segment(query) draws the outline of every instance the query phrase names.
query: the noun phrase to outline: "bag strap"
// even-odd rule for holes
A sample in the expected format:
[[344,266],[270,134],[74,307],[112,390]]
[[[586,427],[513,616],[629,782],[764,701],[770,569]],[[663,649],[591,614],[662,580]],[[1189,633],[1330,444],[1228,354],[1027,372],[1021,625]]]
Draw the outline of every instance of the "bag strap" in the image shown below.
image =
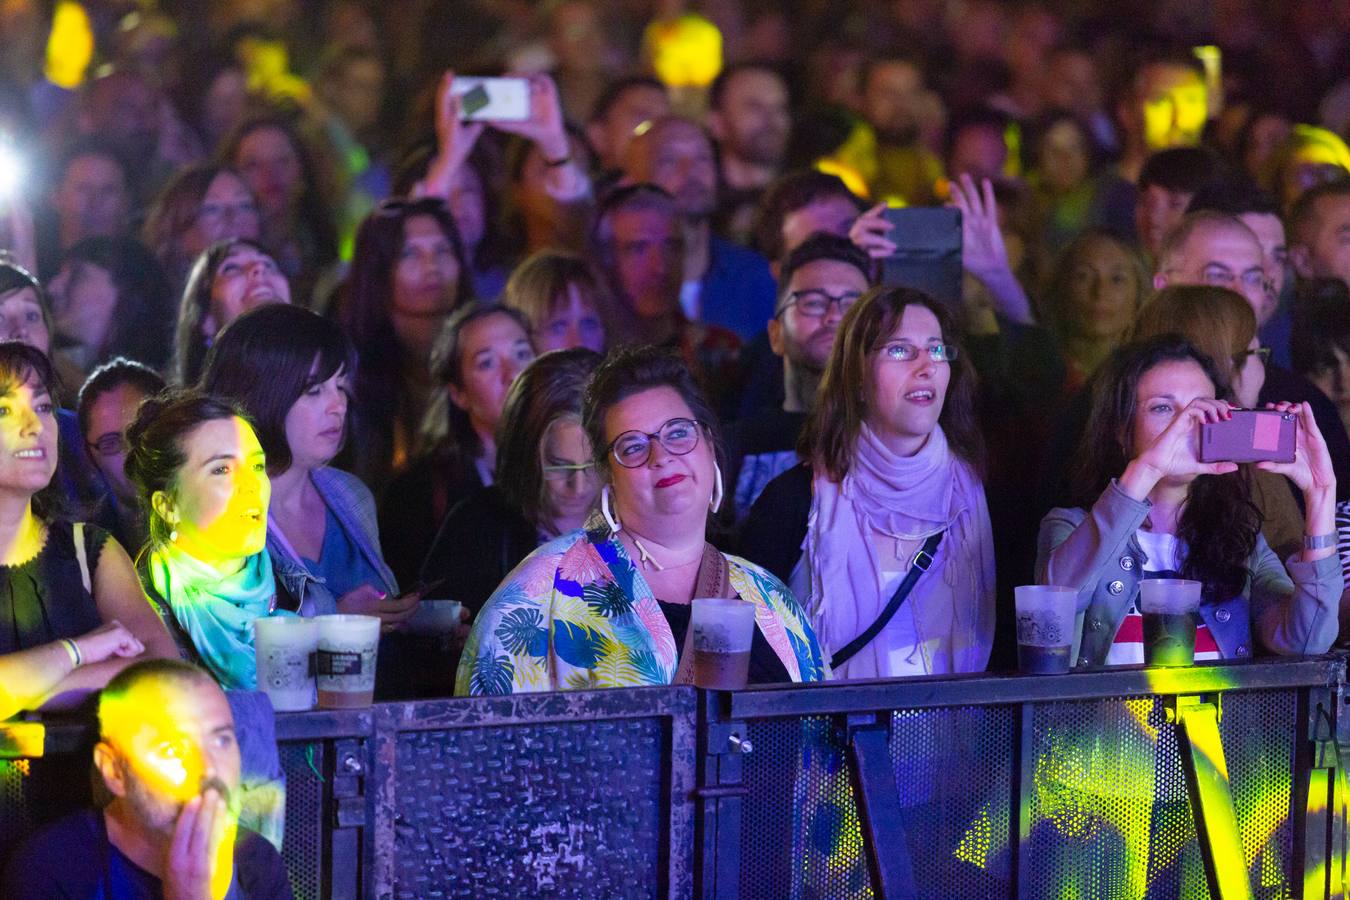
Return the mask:
[[76,557],[81,571],[82,581],[85,591],[92,595],[92,583],[89,569],[87,553],[84,537],[85,523],[76,521],[72,526]]
[[920,578],[932,565],[935,553],[945,532],[940,531],[929,537],[913,557],[908,571],[885,607],[869,627],[833,655],[830,662],[831,669],[836,670],[869,644],[888,624],[912,590]]

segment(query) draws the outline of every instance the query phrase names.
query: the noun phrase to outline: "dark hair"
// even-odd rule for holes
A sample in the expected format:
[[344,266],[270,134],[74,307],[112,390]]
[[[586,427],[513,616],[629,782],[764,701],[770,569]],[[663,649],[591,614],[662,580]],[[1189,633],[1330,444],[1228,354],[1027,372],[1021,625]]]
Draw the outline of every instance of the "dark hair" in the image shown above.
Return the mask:
[[609,288],[605,280],[586,258],[572,253],[550,249],[537,252],[526,259],[514,270],[507,281],[501,299],[502,304],[523,314],[530,324],[531,333],[566,302],[569,287],[575,286],[581,294],[586,295],[600,314],[610,308]]
[[205,392],[236,401],[248,414],[267,459],[269,473],[275,475],[286,471],[292,465],[293,457],[286,437],[285,420],[292,406],[306,390],[345,369],[350,378],[356,371],[356,352],[339,325],[307,309],[287,304],[267,304],[242,314],[222,331],[206,356],[200,386]]
[[1065,110],[1051,110],[1041,116],[1027,126],[1023,133],[1021,152],[1021,162],[1023,170],[1028,172],[1039,169],[1041,164],[1041,155],[1048,137],[1055,128],[1062,124],[1068,124],[1078,131],[1082,139],[1087,157],[1089,175],[1097,169],[1102,161],[1103,152],[1099,142],[1089,126],[1076,113]]
[[160,393],[166,386],[165,380],[155,371],[141,362],[121,357],[116,357],[92,370],[79,390],[77,400],[77,415],[82,435],[87,433],[92,406],[104,395],[125,385],[132,386],[147,397]]
[[[1072,481],[1076,505],[1090,509],[1113,478],[1120,476],[1133,455],[1134,421],[1138,384],[1148,371],[1165,362],[1194,361],[1215,386],[1217,397],[1228,396],[1229,386],[1212,360],[1177,335],[1163,335],[1118,348],[1094,377],[1092,411],[1078,451],[1079,464]],[[1248,576],[1248,559],[1254,550],[1261,525],[1261,513],[1251,501],[1247,473],[1241,472],[1224,475],[1199,475],[1191,485],[1188,500],[1181,515],[1177,537],[1189,548],[1180,575],[1203,582],[1206,603],[1225,600],[1244,589]]]
[[1226,175],[1222,161],[1213,151],[1203,147],[1177,147],[1158,151],[1149,156],[1144,163],[1138,179],[1138,190],[1142,193],[1148,186],[1158,186],[1168,191],[1194,194],[1211,185],[1224,179]]
[[787,88],[787,82],[780,67],[771,62],[760,60],[742,60],[731,64],[722,69],[710,85],[708,95],[708,109],[713,110],[720,110],[731,81],[738,75],[745,72],[762,72],[777,78]]
[[[1014,119],[1005,113],[987,106],[977,106],[965,110],[952,117],[944,134],[942,154],[944,165],[949,162],[959,136],[966,130],[984,129],[996,132],[1008,152],[1009,158],[1013,157],[1014,148],[1008,146],[1007,134],[1010,127],[1017,128],[1020,137],[1020,128]],[[1020,163],[1020,156],[1016,161]]]
[[665,94],[667,90],[666,86],[655,78],[648,76],[632,76],[613,81],[606,87],[597,99],[592,108],[588,122],[595,122],[605,119],[624,94],[629,90],[641,87],[657,90]]
[[812,263],[823,260],[839,262],[851,266],[860,272],[869,285],[875,282],[876,265],[869,255],[847,238],[825,233],[816,233],[790,252],[781,265],[778,283],[779,287],[778,312],[782,311],[782,305],[786,299],[792,277],[799,270]]
[[50,297],[36,276],[11,258],[7,253],[0,252],[0,298],[4,298],[8,294],[28,288],[33,290],[42,313],[44,324],[49,335],[55,337],[55,326],[51,311]]
[[217,271],[226,258],[238,247],[248,247],[271,258],[271,253],[256,241],[240,238],[229,238],[217,242],[199,254],[189,273],[179,305],[173,343],[173,353],[170,369],[170,380],[181,386],[193,385],[199,376],[207,350],[214,337],[202,334],[201,326],[210,307],[212,290]]
[[529,364],[520,374],[509,390],[496,433],[497,453],[494,482],[531,523],[538,524],[542,518],[545,490],[541,459],[545,437],[554,422],[569,416],[580,420],[583,393],[590,378],[602,360],[599,354],[582,347],[546,353]]
[[694,376],[682,358],[673,351],[655,346],[639,346],[620,350],[609,355],[595,371],[584,393],[582,405],[582,424],[591,442],[597,470],[604,475],[609,474],[611,459],[605,433],[605,417],[613,406],[628,397],[653,388],[668,387],[677,392],[688,407],[696,420],[703,423],[715,457],[720,460],[722,451],[716,414],[696,382]]
[[101,362],[116,356],[126,356],[158,369],[167,363],[174,309],[170,286],[161,267],[148,248],[136,239],[124,236],[96,236],[79,241],[64,253],[63,263],[84,262],[98,266],[109,273],[117,292],[116,303],[102,347],[97,348],[96,362]]
[[172,276],[180,276],[193,261],[184,256],[181,241],[182,234],[193,226],[200,214],[201,204],[211,185],[220,174],[228,173],[247,185],[241,174],[232,168],[212,163],[199,163],[180,169],[158,193],[141,230],[141,239],[152,251],[165,271]]
[[852,203],[860,214],[864,208],[862,202],[837,175],[829,174],[812,169],[789,173],[778,178],[767,188],[757,208],[752,229],[752,244],[767,260],[774,261],[780,259],[784,252],[782,232],[783,223],[790,214],[819,200],[831,197],[841,197]]
[[127,158],[115,143],[105,138],[96,136],[87,136],[79,139],[70,144],[60,155],[52,175],[52,185],[59,185],[65,178],[71,165],[78,159],[95,156],[103,158],[115,164],[122,173],[125,188],[129,194],[132,189],[133,169]]
[[[938,321],[945,342],[960,345],[959,327],[945,306],[921,291],[903,287],[884,286],[871,289],[850,308],[840,323],[818,391],[816,405],[806,423],[798,444],[799,453],[835,481],[842,481],[850,468],[854,449],[867,415],[866,387],[870,379],[868,361],[878,347],[891,336],[900,323],[906,307],[917,304],[931,311]],[[975,418],[974,397],[975,373],[966,355],[960,354],[950,364],[951,374],[939,421],[954,453],[978,472],[983,471],[983,441]]]
[[313,261],[322,266],[337,260],[337,234],[332,215],[325,198],[325,186],[314,154],[290,116],[273,112],[251,117],[238,125],[223,141],[218,158],[222,164],[238,168],[237,156],[243,142],[255,132],[270,129],[281,132],[292,145],[301,170],[301,190],[294,216],[294,226],[308,230],[308,240],[302,242],[313,255]]
[[1196,191],[1185,212],[1212,211],[1234,216],[1250,214],[1281,216],[1281,210],[1274,196],[1262,189],[1244,173],[1212,181]]
[[1305,243],[1313,238],[1307,233],[1316,215],[1316,209],[1318,202],[1325,198],[1343,198],[1350,197],[1350,176],[1317,185],[1303,192],[1291,206],[1287,222],[1292,243]]
[[203,423],[238,417],[247,421],[245,414],[228,400],[211,396],[195,389],[169,389],[144,400],[126,434],[129,449],[124,466],[128,479],[136,487],[144,518],[148,525],[151,545],[158,546],[168,542],[172,527],[157,514],[152,499],[157,492],[174,493],[179,473],[187,458],[183,444],[187,436]]
[[[61,392],[61,384],[47,356],[31,345],[17,340],[0,340],[0,397],[7,396],[17,388],[34,381],[47,392],[54,406]],[[32,496],[31,500],[34,516],[47,522],[64,512],[63,493],[58,484],[57,472],[52,479]]]
[[[521,313],[495,302],[475,301],[457,310],[445,322],[436,338],[431,352],[430,371],[434,383],[462,388],[463,337],[469,325],[493,316],[502,315],[514,321],[528,337],[530,331],[528,323]],[[452,465],[467,465],[483,453],[482,441],[473,427],[467,412],[449,400],[448,391],[443,391],[428,410],[423,426],[423,438],[426,446],[433,447],[440,456]]]
[[1350,287],[1341,278],[1317,278],[1301,281],[1297,287],[1297,297],[1293,307],[1293,320],[1290,344],[1291,356],[1295,369],[1302,375],[1309,376],[1330,370],[1336,380],[1340,378],[1339,362],[1335,350],[1350,356]]

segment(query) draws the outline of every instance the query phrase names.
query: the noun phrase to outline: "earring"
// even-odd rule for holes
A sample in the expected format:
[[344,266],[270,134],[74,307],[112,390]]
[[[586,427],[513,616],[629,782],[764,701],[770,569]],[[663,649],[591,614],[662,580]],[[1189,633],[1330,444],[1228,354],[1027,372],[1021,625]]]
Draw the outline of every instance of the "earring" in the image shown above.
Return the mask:
[[170,531],[169,537],[169,541],[175,544],[178,539],[178,533],[175,529]]
[[610,505],[610,485],[606,484],[602,488],[600,499],[600,510],[603,517],[610,529],[612,534],[620,531],[622,526],[612,511]]
[[720,470],[720,466],[714,460],[714,490],[710,502],[710,508],[712,512],[716,513],[721,505],[724,497],[724,487],[722,474]]

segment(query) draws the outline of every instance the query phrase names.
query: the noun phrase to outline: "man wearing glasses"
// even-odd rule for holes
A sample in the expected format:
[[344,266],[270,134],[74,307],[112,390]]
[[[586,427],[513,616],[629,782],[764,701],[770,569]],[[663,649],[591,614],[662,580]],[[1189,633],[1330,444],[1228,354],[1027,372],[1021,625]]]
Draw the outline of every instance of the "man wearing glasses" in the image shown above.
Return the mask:
[[[1276,310],[1278,299],[1274,284],[1268,276],[1262,245],[1253,230],[1234,216],[1216,212],[1202,211],[1187,214],[1166,238],[1160,251],[1153,285],[1158,289],[1171,285],[1201,284],[1226,288],[1238,292],[1252,307],[1259,325],[1267,321]],[[1350,441],[1335,405],[1315,386],[1305,378],[1272,362],[1266,362],[1264,384],[1258,397],[1258,408],[1269,402],[1285,401],[1310,404],[1318,425],[1324,436],[1336,470],[1338,500],[1346,499],[1350,490],[1342,481],[1350,475]]]
[[741,421],[729,435],[728,446],[736,518],[740,521],[768,482],[798,462],[795,443],[811,407],[840,321],[851,306],[871,285],[872,264],[868,255],[845,237],[818,233],[793,250],[783,262],[780,277],[781,288],[774,317],[767,323],[768,335],[772,352],[781,358],[785,398],[781,408],[765,409]]

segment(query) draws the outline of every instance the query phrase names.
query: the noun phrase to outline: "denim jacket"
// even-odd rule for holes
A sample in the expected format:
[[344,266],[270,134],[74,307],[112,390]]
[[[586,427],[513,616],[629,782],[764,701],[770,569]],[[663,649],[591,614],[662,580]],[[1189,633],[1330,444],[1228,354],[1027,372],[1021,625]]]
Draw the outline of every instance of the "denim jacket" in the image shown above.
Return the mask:
[[[376,587],[392,596],[400,593],[396,579],[384,561],[380,548],[375,505],[370,490],[354,475],[334,468],[323,467],[312,471],[310,477],[321,498],[361,553],[383,580]],[[323,578],[312,574],[269,516],[266,547],[272,559],[276,577],[299,603],[304,616],[336,613],[336,600]]]
[[[1131,499],[1113,480],[1090,510],[1058,508],[1046,515],[1040,526],[1036,571],[1037,583],[1075,587],[1079,591],[1077,609],[1084,614],[1081,646],[1077,666],[1102,666],[1121,624],[1138,593],[1138,584],[1147,559],[1134,536],[1151,509],[1151,502]],[[1199,615],[1212,633],[1224,658],[1248,658],[1254,654],[1253,638],[1271,653],[1292,655],[1325,653],[1337,637],[1339,603],[1342,590],[1339,562],[1335,555],[1310,563],[1293,556],[1283,564],[1258,533],[1256,546],[1248,562],[1249,577],[1243,592],[1222,602],[1201,604]]]

